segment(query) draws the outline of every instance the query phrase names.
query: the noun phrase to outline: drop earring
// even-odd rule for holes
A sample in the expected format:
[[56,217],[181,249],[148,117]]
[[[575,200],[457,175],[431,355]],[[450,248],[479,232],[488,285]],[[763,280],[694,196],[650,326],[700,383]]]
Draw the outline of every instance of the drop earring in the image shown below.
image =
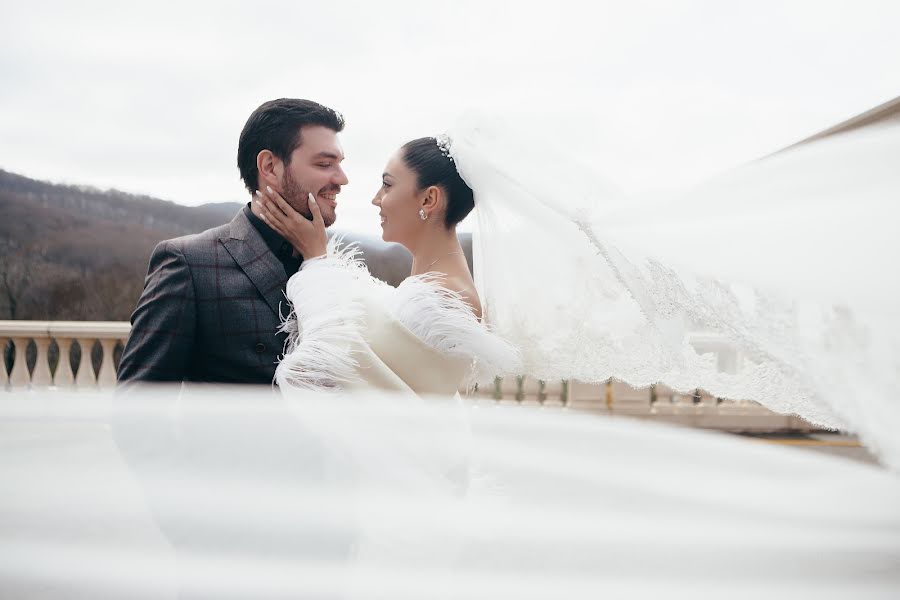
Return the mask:
[[424,221],[428,218],[424,210],[424,208],[420,208],[419,213],[419,215],[422,221]]

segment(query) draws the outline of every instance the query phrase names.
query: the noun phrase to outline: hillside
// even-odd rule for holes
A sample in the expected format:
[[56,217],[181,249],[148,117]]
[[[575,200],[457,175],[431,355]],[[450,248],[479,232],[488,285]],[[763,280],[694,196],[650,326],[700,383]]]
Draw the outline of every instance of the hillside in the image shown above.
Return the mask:
[[235,203],[187,207],[150,197],[88,187],[48,183],[0,170],[0,318],[69,320],[127,320],[141,290],[150,252],[160,240],[199,231],[229,220],[240,207]]
[[[204,230],[231,220],[240,207],[239,203],[221,203],[190,207],[150,197],[88,187],[48,183],[0,170],[0,319],[69,320],[128,320],[142,289],[150,253],[159,241]],[[395,285],[410,271],[410,257],[404,248],[377,239],[347,234],[346,239],[360,242],[364,258],[373,274]],[[470,236],[463,236],[464,248],[470,249]]]
[[146,262],[153,247],[160,240],[200,231],[229,220],[240,206],[235,203],[228,203],[189,207],[145,196],[137,196],[113,190],[103,191],[92,188],[47,183],[0,170],[0,243],[16,251],[36,252],[52,263],[74,268],[97,268],[118,263],[129,265],[139,260]]

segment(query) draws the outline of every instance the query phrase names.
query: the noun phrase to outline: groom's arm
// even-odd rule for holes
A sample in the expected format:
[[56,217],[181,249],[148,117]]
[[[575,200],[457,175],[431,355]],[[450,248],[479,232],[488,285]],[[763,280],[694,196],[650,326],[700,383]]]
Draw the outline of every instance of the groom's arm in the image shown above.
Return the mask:
[[196,304],[191,270],[177,241],[171,240],[159,243],[152,254],[143,292],[131,318],[132,328],[120,361],[117,377],[119,382],[134,381],[182,381],[188,370],[194,344],[196,325]]

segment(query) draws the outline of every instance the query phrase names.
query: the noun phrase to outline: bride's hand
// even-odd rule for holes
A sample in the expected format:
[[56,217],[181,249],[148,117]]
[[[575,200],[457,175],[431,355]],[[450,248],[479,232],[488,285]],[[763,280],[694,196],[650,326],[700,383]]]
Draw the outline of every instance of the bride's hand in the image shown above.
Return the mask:
[[325,255],[327,250],[327,239],[324,222],[319,208],[313,195],[309,194],[309,208],[312,215],[312,221],[307,219],[292,208],[277,192],[266,186],[265,192],[258,189],[256,201],[260,211],[260,218],[275,231],[284,237],[305,260]]

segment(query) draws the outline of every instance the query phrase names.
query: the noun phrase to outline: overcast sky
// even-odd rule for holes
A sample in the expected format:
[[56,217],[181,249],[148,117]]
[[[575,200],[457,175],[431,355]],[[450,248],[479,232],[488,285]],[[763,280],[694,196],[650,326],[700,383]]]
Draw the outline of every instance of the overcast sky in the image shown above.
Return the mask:
[[237,137],[248,115],[260,102],[277,97],[307,97],[341,110],[348,123],[342,138],[350,182],[339,200],[339,226],[378,232],[376,210],[369,204],[389,154],[406,140],[443,131],[466,106],[501,111],[559,133],[559,139],[582,159],[598,164],[608,177],[630,191],[690,183],[772,151],[900,95],[900,3],[891,1],[730,2],[726,1],[643,2],[462,2],[458,1],[286,2],[28,2],[0,0],[0,168],[37,178],[148,194],[188,205],[246,199],[235,164]]

